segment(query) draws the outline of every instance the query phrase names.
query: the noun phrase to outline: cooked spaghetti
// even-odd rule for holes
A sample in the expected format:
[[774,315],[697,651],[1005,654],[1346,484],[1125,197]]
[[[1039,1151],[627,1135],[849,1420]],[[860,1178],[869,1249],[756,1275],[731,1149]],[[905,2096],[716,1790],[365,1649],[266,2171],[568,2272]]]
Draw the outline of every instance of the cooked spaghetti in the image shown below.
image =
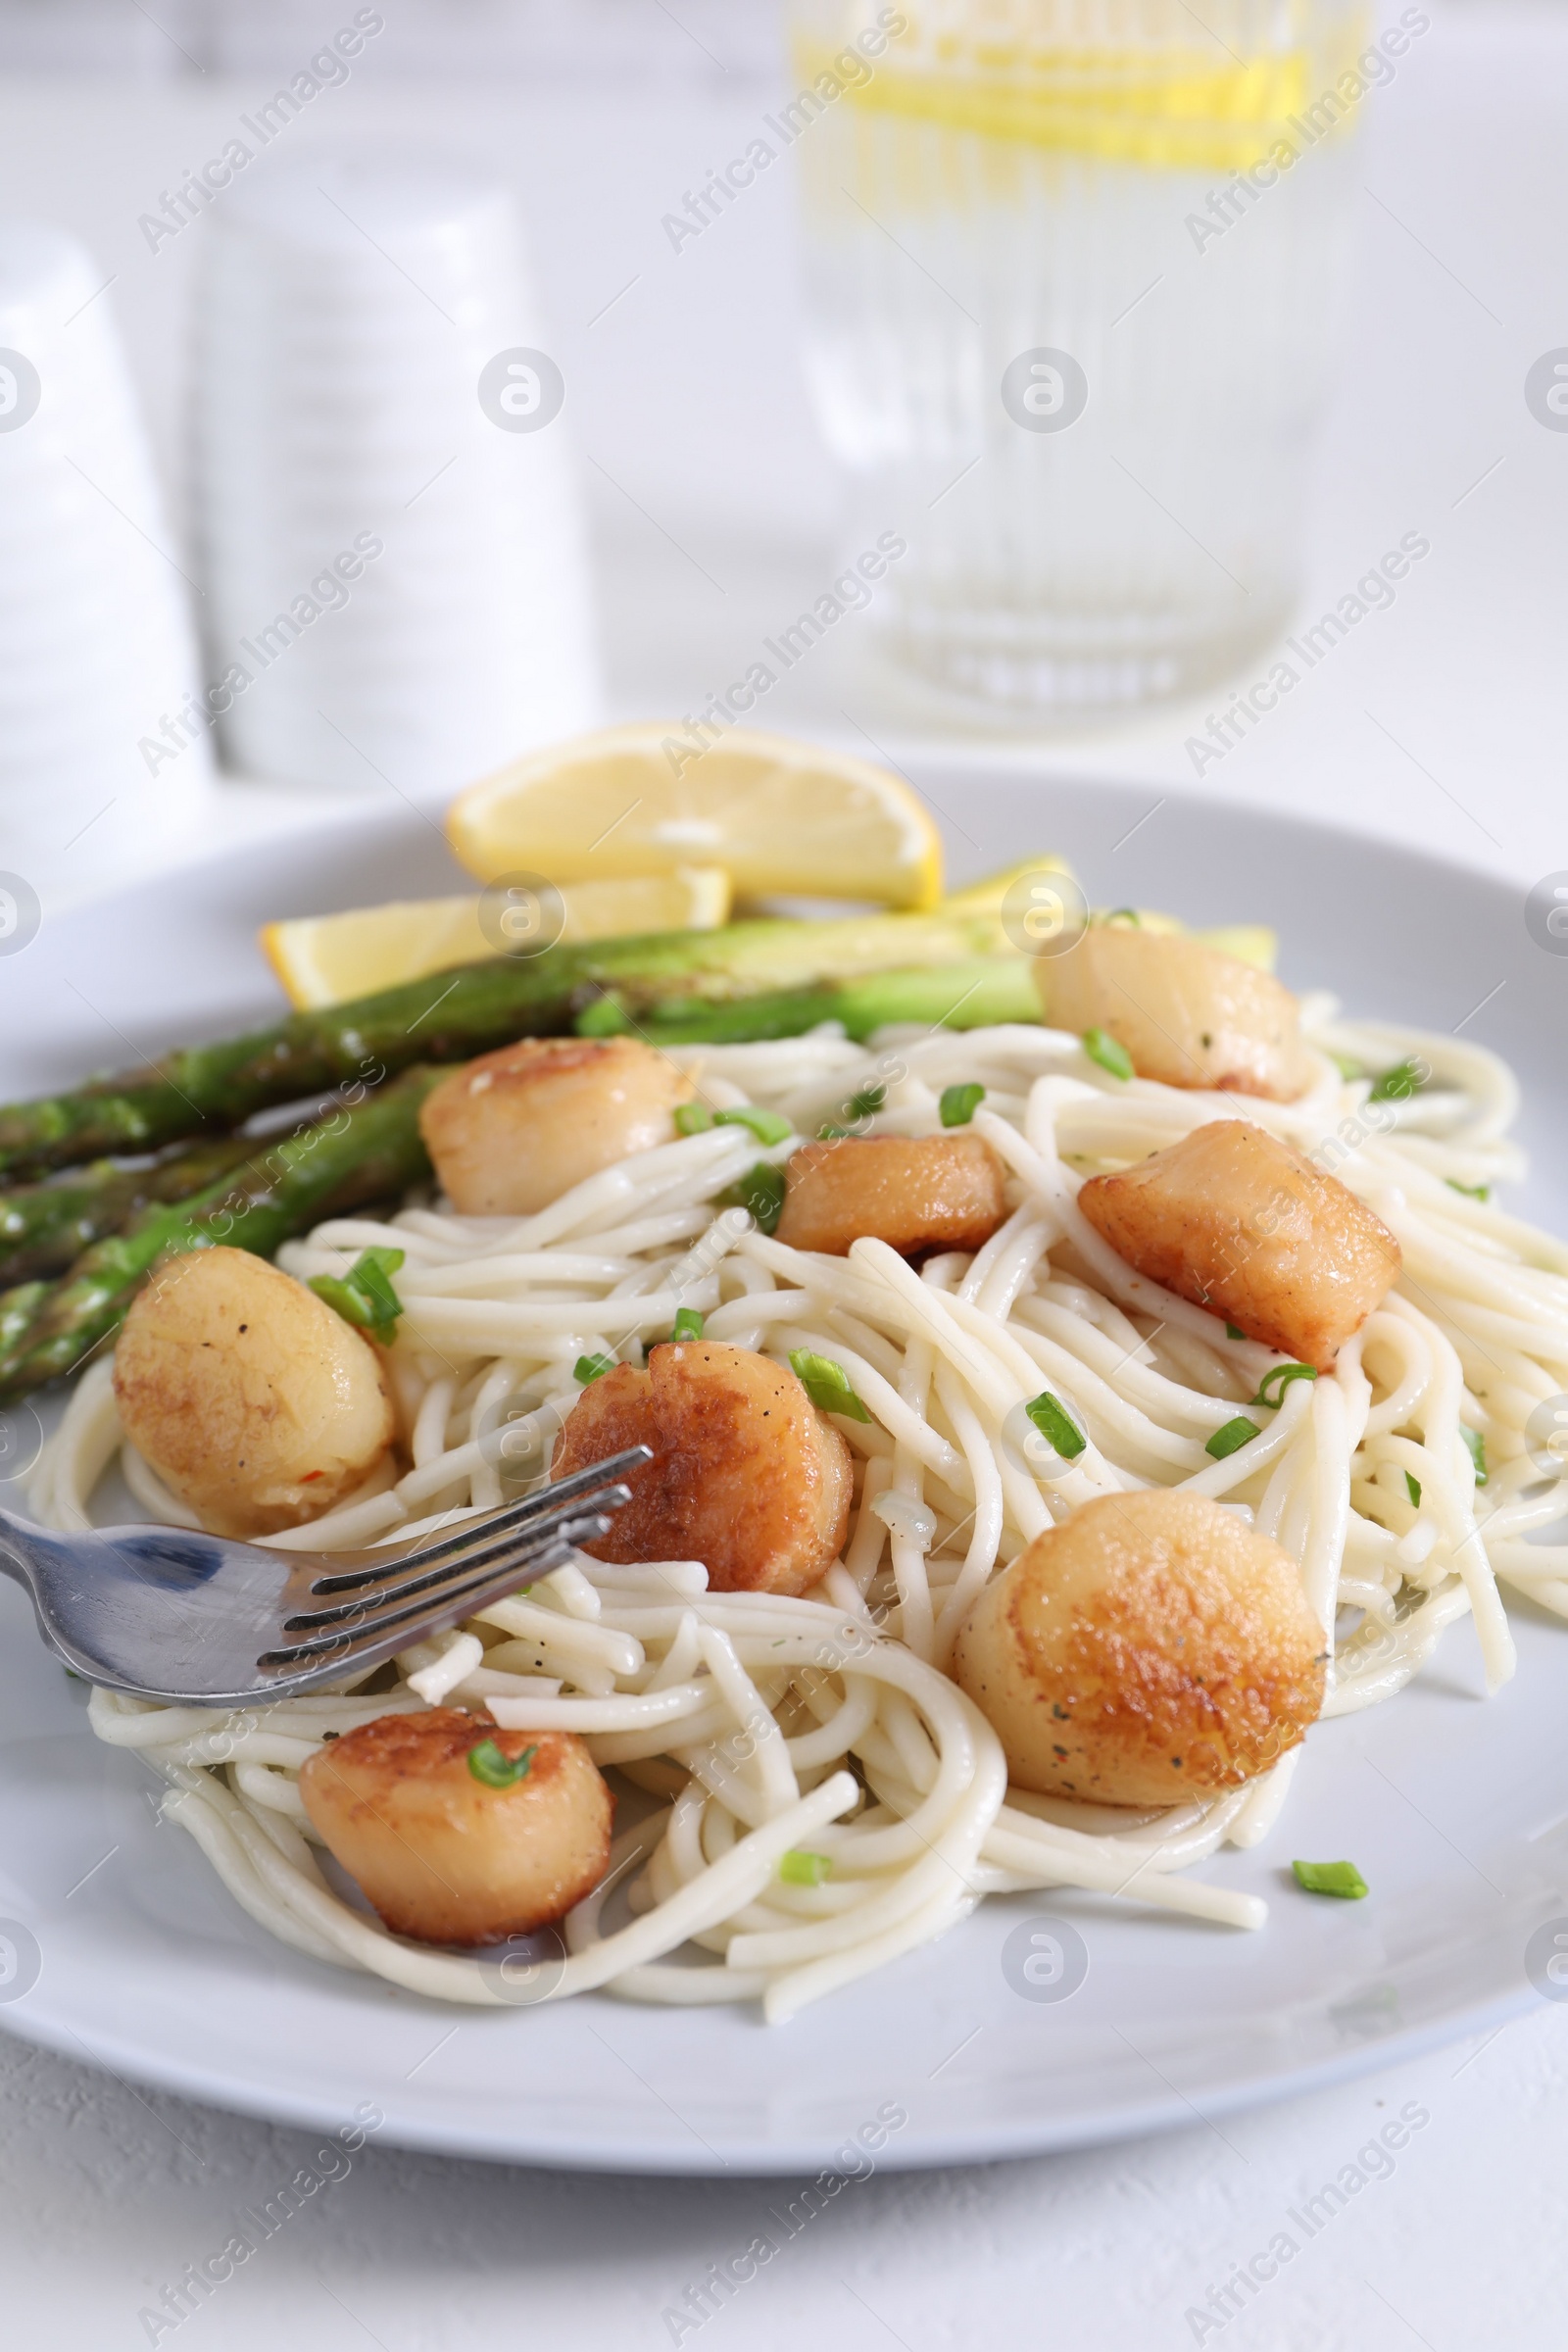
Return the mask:
[[[636,1362],[687,1308],[709,1338],[785,1359],[803,1348],[839,1366],[868,1417],[837,1421],[857,1459],[850,1540],[811,1597],[711,1592],[700,1563],[578,1561],[399,1660],[396,1685],[220,1713],[93,1692],[98,1737],[135,1750],[171,1784],[164,1812],[190,1832],[243,1908],[296,1949],[442,1998],[485,2004],[515,1999],[504,1967],[394,1937],[321,1867],[297,1775],[325,1740],[384,1715],[447,1704],[482,1709],[503,1730],[569,1730],[651,1800],[648,1816],[616,1839],[606,1880],[564,1919],[565,1957],[534,1982],[548,1998],[594,1988],[669,2003],[759,1999],[772,2021],[949,1929],[988,1893],[1066,1886],[1240,1928],[1261,1925],[1264,1903],[1188,1874],[1224,1844],[1253,1845],[1275,1823],[1302,1751],[1210,1799],[1143,1812],[1011,1790],[999,1736],[945,1671],[957,1626],[979,1592],[1042,1531],[1096,1495],[1161,1486],[1219,1499],[1294,1556],[1331,1655],[1326,1715],[1396,1694],[1457,1618],[1473,1616],[1490,1689],[1515,1665],[1499,1583],[1568,1616],[1568,1547],[1530,1541],[1562,1507],[1526,1439],[1531,1412],[1568,1385],[1568,1250],[1481,1197],[1521,1175],[1514,1080],[1494,1055],[1454,1039],[1339,1018],[1328,999],[1303,1002],[1309,1086],[1295,1102],[1248,1101],[1245,1116],[1347,1184],[1398,1238],[1404,1270],[1325,1376],[1281,1384],[1252,1440],[1216,1459],[1208,1446],[1287,1359],[1132,1271],[1077,1207],[1079,1187],[1237,1112],[1234,1097],[1114,1075],[1065,1032],[1020,1025],[956,1034],[886,1030],[864,1048],[828,1029],[787,1042],[676,1051],[711,1109],[751,1104],[784,1114],[792,1132],[760,1155],[779,1166],[827,1120],[876,1136],[937,1133],[942,1091],[964,1081],[986,1090],[971,1122],[1008,1171],[1007,1217],[974,1255],[946,1250],[916,1268],[870,1237],[834,1258],[789,1249],[720,1199],[760,1158],[755,1134],[724,1124],[639,1152],[526,1217],[460,1217],[439,1204],[325,1224],[279,1258],[295,1276],[343,1275],[368,1246],[401,1249],[402,1324],[389,1357],[412,1467],[390,1465],[324,1518],[265,1540],[274,1547],[358,1548],[483,1514],[545,1473],[586,1353]],[[122,1436],[107,1361],[82,1377],[35,1479],[34,1508],[55,1527],[87,1525],[96,1485],[115,1460],[151,1518],[195,1524]],[[1042,1470],[1018,1416],[1046,1384],[1085,1442]],[[1373,1079],[1405,1063],[1424,1072],[1418,1089]]]

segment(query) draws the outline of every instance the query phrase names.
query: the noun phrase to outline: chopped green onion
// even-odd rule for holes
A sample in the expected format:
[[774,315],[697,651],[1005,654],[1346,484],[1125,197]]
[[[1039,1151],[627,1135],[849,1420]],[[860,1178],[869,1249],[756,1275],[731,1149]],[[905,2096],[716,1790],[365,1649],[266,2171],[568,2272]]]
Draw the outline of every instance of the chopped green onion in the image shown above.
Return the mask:
[[1372,1087],[1368,1100],[1374,1102],[1408,1099],[1426,1085],[1428,1073],[1412,1059],[1406,1059],[1379,1076]]
[[1329,1057],[1334,1061],[1345,1081],[1351,1082],[1365,1075],[1364,1065],[1352,1057],[1332,1053]]
[[852,1095],[842,1107],[846,1118],[853,1121],[873,1116],[884,1107],[887,1090],[884,1084],[874,1082]]
[[361,1328],[369,1327],[371,1320],[365,1298],[347,1281],[328,1276],[311,1277],[308,1287],[343,1319]]
[[400,1270],[405,1261],[405,1251],[395,1248],[371,1247],[363,1251],[349,1277],[379,1303],[388,1319],[395,1320],[404,1310],[390,1278]]
[[763,1233],[772,1234],[776,1229],[782,1209],[786,1188],[785,1170],[767,1162],[759,1162],[740,1179],[717,1196],[720,1205],[743,1207],[748,1210]]
[[1238,1327],[1227,1321],[1225,1328],[1227,1338],[1234,1341],[1245,1340],[1247,1335]]
[[818,1852],[793,1848],[781,1857],[778,1872],[780,1880],[791,1885],[813,1886],[821,1886],[831,1875],[833,1866],[831,1857]]
[[713,1115],[709,1106],[695,1100],[677,1105],[673,1114],[676,1130],[683,1138],[710,1130],[714,1122]]
[[607,991],[577,1014],[574,1024],[575,1034],[587,1038],[599,1038],[628,1033],[633,1025],[619,1000]]
[[605,1353],[597,1352],[579,1356],[574,1366],[573,1377],[579,1385],[586,1386],[614,1369],[616,1359]]
[[962,1087],[943,1087],[943,1098],[938,1105],[944,1127],[967,1127],[985,1098],[985,1088],[972,1083]]
[[941,1123],[944,1128],[957,1127],[971,1123],[974,1112],[984,1099],[986,1090],[980,1083],[970,1082],[949,1086],[941,1094],[939,1108]]
[[1125,1047],[1102,1028],[1092,1028],[1083,1035],[1082,1043],[1087,1055],[1113,1076],[1124,1081],[1131,1080],[1136,1074],[1133,1061]]
[[712,1117],[713,1126],[739,1125],[748,1129],[761,1145],[768,1146],[782,1142],[791,1132],[791,1122],[780,1113],[750,1105],[743,1105],[717,1111]]
[[1106,926],[1119,920],[1125,920],[1141,928],[1141,916],[1138,910],[1130,906],[1125,906],[1110,911],[1102,918]]
[[1406,1469],[1404,1476],[1407,1492],[1412,1507],[1419,1509],[1422,1497],[1422,1484]]
[[1348,1899],[1360,1899],[1368,1893],[1368,1886],[1355,1865],[1348,1861],[1317,1863],[1296,1860],[1291,1864],[1297,1881],[1306,1891]]
[[[1285,1387],[1298,1379],[1315,1380],[1318,1376],[1316,1368],[1300,1361],[1274,1367],[1262,1377],[1257,1394],[1250,1401],[1252,1405],[1278,1410],[1282,1403]],[[1275,1387],[1276,1394],[1269,1394],[1271,1386]]]
[[390,1279],[405,1263],[405,1252],[400,1250],[377,1247],[365,1250],[345,1278],[322,1276],[312,1278],[309,1287],[345,1320],[361,1328],[390,1335],[405,1308]]
[[1449,1188],[1462,1195],[1476,1200],[1484,1203],[1489,1202],[1491,1199],[1491,1186],[1484,1184],[1472,1186],[1464,1184],[1450,1177],[1445,1180]]
[[1486,1486],[1489,1480],[1484,1434],[1466,1425],[1460,1424],[1460,1434],[1470,1453],[1475,1469],[1475,1482],[1477,1486]]
[[859,1422],[869,1423],[872,1417],[856,1393],[845,1368],[835,1360],[808,1350],[792,1350],[788,1360],[815,1407],[825,1412],[836,1413]]
[[704,1316],[695,1309],[682,1308],[676,1311],[671,1337],[674,1342],[694,1342],[702,1339],[704,1330]]
[[845,1140],[850,1136],[850,1130],[843,1126],[828,1121],[819,1126],[816,1140],[824,1141]]
[[537,1743],[531,1744],[514,1759],[509,1758],[493,1738],[486,1738],[468,1751],[467,1762],[470,1775],[485,1786],[495,1789],[509,1789],[527,1777],[537,1751]]
[[1063,1459],[1074,1459],[1085,1450],[1087,1439],[1055,1396],[1048,1389],[1027,1403],[1024,1409],[1027,1418]]
[[1237,1416],[1219,1427],[1206,1443],[1205,1451],[1216,1460],[1228,1457],[1260,1434],[1257,1425],[1244,1416]]

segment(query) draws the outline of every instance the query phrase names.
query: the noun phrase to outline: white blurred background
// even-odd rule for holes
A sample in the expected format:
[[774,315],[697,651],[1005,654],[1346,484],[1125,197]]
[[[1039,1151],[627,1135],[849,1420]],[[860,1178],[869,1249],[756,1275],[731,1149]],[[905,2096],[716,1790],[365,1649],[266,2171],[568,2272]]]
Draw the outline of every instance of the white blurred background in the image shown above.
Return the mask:
[[[1406,531],[1431,537],[1431,560],[1256,732],[1198,776],[1189,744],[1220,697],[1052,733],[942,743],[905,724],[839,660],[804,662],[770,697],[769,720],[904,760],[948,748],[978,764],[1111,775],[1214,801],[1268,799],[1378,830],[1530,879],[1557,864],[1561,760],[1554,689],[1568,610],[1561,557],[1567,437],[1542,431],[1521,397],[1527,368],[1568,335],[1561,304],[1560,222],[1568,212],[1568,6],[1547,0],[1429,0],[1434,28],[1364,106],[1349,333],[1311,497],[1305,618],[1329,606]],[[803,380],[794,171],[772,170],[699,239],[673,252],[661,220],[784,96],[791,83],[775,0],[402,0],[351,74],[291,122],[279,148],[457,150],[518,192],[589,512],[610,717],[695,710],[818,591],[833,565],[840,492],[815,431]],[[0,210],[62,220],[97,255],[137,377],[177,532],[188,530],[190,295],[201,223],[150,253],[137,218],[355,12],[320,0],[0,0]],[[53,882],[67,896],[100,884],[91,835]],[[227,831],[262,821],[245,794],[223,787]]]

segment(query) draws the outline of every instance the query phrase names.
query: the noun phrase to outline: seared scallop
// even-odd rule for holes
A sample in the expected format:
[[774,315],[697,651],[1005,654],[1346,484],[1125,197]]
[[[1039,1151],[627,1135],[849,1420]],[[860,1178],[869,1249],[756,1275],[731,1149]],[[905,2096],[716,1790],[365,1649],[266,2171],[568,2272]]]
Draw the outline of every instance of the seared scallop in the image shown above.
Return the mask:
[[467,1946],[498,1942],[557,1921],[595,1886],[608,1865],[612,1816],[611,1792],[579,1737],[562,1732],[501,1731],[481,1716],[450,1708],[383,1716],[322,1746],[303,1767],[298,1783],[307,1813],[328,1850],[359,1885],[392,1933],[423,1941]]
[[629,1154],[674,1140],[673,1110],[695,1094],[693,1082],[661,1054],[635,1039],[527,1039],[463,1065],[433,1090],[420,1110],[420,1130],[442,1187],[460,1214],[528,1215],[544,1207],[575,1185]]
[[1325,1686],[1325,1639],[1305,1598],[1297,1565],[1283,1550],[1209,1498],[1161,1490],[1096,1498],[1042,1535],[976,1600],[956,1635],[953,1674],[1000,1734],[1013,1783],[1031,1791],[1121,1805],[1169,1805],[1244,1785],[1297,1745],[1321,1710]]
[[777,1229],[779,1242],[808,1251],[847,1255],[854,1240],[870,1235],[906,1255],[929,1250],[977,1250],[1005,1218],[1004,1172],[996,1154],[982,1137],[935,1134],[925,1138],[877,1137],[826,1140],[808,1145],[792,1155],[787,1168],[787,1190]]
[[1307,1083],[1296,999],[1273,975],[1192,936],[1151,932],[1129,923],[1093,924],[1070,951],[1036,960],[1034,971],[1047,1024],[1081,1034],[1100,1029],[1126,1049],[1138,1076],[1180,1088],[1212,1089],[1281,1101],[1295,1100]]
[[658,1345],[651,1350],[647,1372],[621,1364],[587,1387],[565,1422],[552,1469],[557,1479],[640,1442],[654,1448],[655,1460],[627,1477],[632,1498],[616,1515],[610,1533],[586,1548],[608,1562],[696,1558],[706,1565],[714,1592],[760,1591],[798,1595],[819,1580],[843,1548],[851,1501],[852,1456],[843,1436],[817,1411],[793,1371],[748,1349],[706,1342]]
[[1082,1186],[1077,1202],[1090,1223],[1132,1267],[1188,1300],[1206,1306],[1252,1339],[1322,1371],[1331,1370],[1341,1347],[1361,1325],[1399,1276],[1402,1255],[1396,1238],[1348,1188],[1262,1130],[1245,1121],[1204,1124],[1180,1142],[1118,1173],[1097,1177]]
[[124,1434],[167,1486],[214,1533],[246,1538],[274,1533],[317,1518],[362,1483],[390,1452],[395,1416],[381,1357],[363,1336],[306,1287],[246,1250],[222,1247],[175,1257],[160,1268],[131,1304],[115,1352],[114,1390]]

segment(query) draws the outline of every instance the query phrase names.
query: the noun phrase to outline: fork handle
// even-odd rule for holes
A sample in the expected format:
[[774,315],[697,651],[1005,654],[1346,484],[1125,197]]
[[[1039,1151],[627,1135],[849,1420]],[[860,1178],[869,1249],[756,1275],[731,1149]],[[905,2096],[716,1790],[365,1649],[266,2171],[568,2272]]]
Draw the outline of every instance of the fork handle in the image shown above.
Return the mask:
[[[24,1547],[23,1532],[25,1527],[27,1537],[35,1541],[40,1532],[0,1508],[0,1572],[22,1587],[36,1603],[37,1596],[36,1581]],[[18,1547],[13,1549],[7,1538],[16,1539]]]

